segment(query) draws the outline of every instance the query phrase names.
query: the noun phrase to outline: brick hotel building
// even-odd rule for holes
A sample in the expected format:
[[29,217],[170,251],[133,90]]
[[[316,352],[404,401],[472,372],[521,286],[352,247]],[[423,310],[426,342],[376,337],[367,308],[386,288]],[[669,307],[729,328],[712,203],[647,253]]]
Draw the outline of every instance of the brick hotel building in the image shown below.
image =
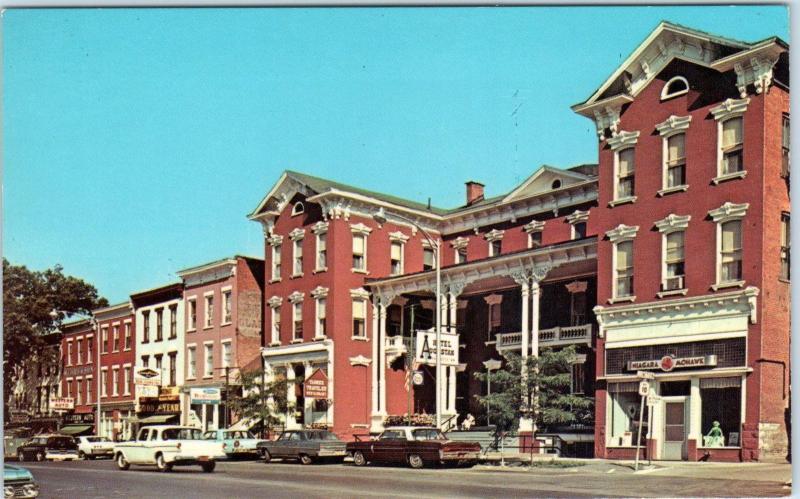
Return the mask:
[[[716,460],[755,460],[786,454],[789,401],[789,290],[788,45],[776,37],[749,44],[662,22],[586,101],[572,108],[595,122],[598,134],[598,164],[561,169],[543,166],[510,192],[487,199],[479,182],[467,182],[465,204],[452,209],[443,209],[291,171],[285,171],[249,216],[263,226],[265,241],[263,362],[268,374],[301,381],[319,369],[328,377],[328,400],[306,399],[293,387],[286,394],[298,409],[286,418],[287,426],[326,425],[342,436],[379,431],[393,415],[435,412],[435,369],[423,362],[424,384],[410,387],[403,359],[412,338],[434,326],[437,312],[459,355],[442,369],[441,406],[446,428],[468,413],[487,421],[475,398],[489,389],[472,376],[507,351],[536,356],[542,348],[575,345],[579,355],[572,371],[572,391],[595,396],[594,423],[536,430],[558,435],[576,455],[592,448],[597,457],[632,458],[639,415],[638,370],[654,372],[652,414],[644,414],[646,451],[653,459]],[[435,246],[441,245],[442,309],[435,311]],[[724,446],[705,447],[704,437],[717,421],[725,437]],[[531,421],[521,421],[522,445],[531,445]]]

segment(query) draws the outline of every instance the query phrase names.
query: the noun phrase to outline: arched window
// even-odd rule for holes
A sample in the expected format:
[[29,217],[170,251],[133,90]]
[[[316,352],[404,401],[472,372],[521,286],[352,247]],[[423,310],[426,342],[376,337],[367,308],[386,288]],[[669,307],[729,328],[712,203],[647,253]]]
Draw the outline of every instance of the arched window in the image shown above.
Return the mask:
[[304,206],[302,202],[296,202],[293,206],[292,212],[292,216],[297,215],[304,213]]
[[688,80],[681,76],[676,76],[667,81],[662,90],[661,99],[663,100],[688,93],[689,87]]
[[557,189],[561,187],[562,183],[560,179],[556,179],[552,182],[551,187],[553,189]]

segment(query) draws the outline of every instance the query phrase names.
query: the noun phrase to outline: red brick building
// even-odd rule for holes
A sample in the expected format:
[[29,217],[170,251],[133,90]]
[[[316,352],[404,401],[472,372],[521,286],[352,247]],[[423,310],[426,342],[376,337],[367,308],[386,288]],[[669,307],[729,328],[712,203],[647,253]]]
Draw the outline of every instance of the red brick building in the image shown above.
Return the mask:
[[102,435],[114,440],[132,437],[132,424],[135,414],[134,368],[136,360],[135,321],[133,310],[130,302],[126,302],[93,311],[100,333],[100,396],[102,416],[100,422],[100,431]]
[[[598,209],[592,212],[597,229],[598,306],[594,309],[602,328],[597,344],[596,438],[594,451],[598,457],[632,458],[640,414],[637,371],[648,370],[656,374],[651,388],[660,398],[644,416],[643,436],[654,459],[749,460],[786,455],[789,408],[789,315],[788,46],[776,37],[751,44],[735,41],[663,22],[587,100],[572,109],[596,122],[599,138]],[[723,440],[713,439],[715,422],[720,424]]]
[[74,406],[72,410],[60,411],[61,420],[65,424],[61,427],[61,431],[77,435],[94,434],[96,430],[95,424],[96,394],[95,384],[97,360],[96,353],[97,342],[92,323],[85,319],[64,324],[61,329],[63,334],[61,340],[61,354],[60,397],[73,399]]

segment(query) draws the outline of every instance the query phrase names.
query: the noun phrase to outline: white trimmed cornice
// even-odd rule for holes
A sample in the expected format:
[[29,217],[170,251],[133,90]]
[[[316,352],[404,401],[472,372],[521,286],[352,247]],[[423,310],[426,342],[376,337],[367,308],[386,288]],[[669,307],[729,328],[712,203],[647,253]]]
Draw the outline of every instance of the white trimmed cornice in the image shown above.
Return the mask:
[[322,298],[327,297],[327,296],[329,292],[329,288],[320,286],[318,286],[311,291],[310,290],[310,295],[316,299],[317,298]]
[[292,292],[288,297],[288,301],[293,304],[295,303],[302,302],[304,298],[304,293],[297,291]]
[[565,217],[566,221],[570,224],[574,224],[582,222],[587,222],[589,218],[589,211],[575,210],[573,213]]
[[733,204],[735,203],[727,202],[721,206],[708,212],[713,221],[718,223],[736,219],[740,219],[744,217],[749,207],[749,203]]
[[399,231],[395,231],[388,234],[390,241],[404,243],[408,241],[410,237],[406,235]]
[[311,231],[315,234],[319,234],[327,232],[329,227],[329,223],[326,221],[320,221],[316,223],[311,227]]
[[760,94],[767,90],[773,81],[773,69],[778,60],[777,56],[775,57],[752,57],[749,61],[745,61],[734,63],[733,67],[737,77],[737,81],[736,85],[742,98],[747,97],[747,86],[752,83],[757,94]]
[[267,242],[272,246],[275,246],[283,243],[283,236],[279,235],[272,235],[271,237],[267,238]]
[[461,236],[460,236],[454,240],[450,243],[453,248],[458,249],[465,248],[468,246],[469,240],[468,238]]
[[350,357],[349,360],[351,366],[365,366],[365,367],[370,365],[372,361],[371,359],[360,354],[360,355],[354,357]]
[[606,235],[611,242],[615,243],[635,238],[637,233],[639,229],[639,226],[628,226],[623,224],[619,224],[618,226],[613,229],[606,232]]
[[533,220],[527,224],[523,225],[523,230],[527,233],[543,231],[545,225],[545,221]]
[[628,147],[636,145],[640,132],[638,131],[620,131],[615,135],[608,139],[607,143],[611,150],[616,151]]
[[671,135],[672,133],[687,130],[692,119],[692,115],[681,117],[671,115],[664,122],[657,124],[655,128],[659,131],[660,135],[665,136]]
[[717,121],[723,121],[729,118],[739,116],[745,112],[750,101],[750,98],[736,99],[729,98],[718,105],[710,109],[711,113]]
[[351,288],[350,293],[351,298],[370,299],[370,294],[367,290],[362,287],[359,288],[352,289]]
[[673,214],[671,214],[663,219],[655,222],[655,225],[661,233],[666,233],[686,229],[691,218],[690,215],[681,216]]
[[305,234],[305,229],[295,228],[288,235],[291,240],[295,241],[303,238]]
[[369,235],[372,231],[372,229],[362,223],[358,223],[356,224],[351,224],[350,228],[352,233],[356,234]]
[[271,308],[276,308],[281,306],[282,304],[283,299],[281,297],[277,296],[272,296],[267,302]]
[[491,241],[500,240],[503,238],[505,230],[503,230],[494,229],[486,233],[484,237],[487,241]]

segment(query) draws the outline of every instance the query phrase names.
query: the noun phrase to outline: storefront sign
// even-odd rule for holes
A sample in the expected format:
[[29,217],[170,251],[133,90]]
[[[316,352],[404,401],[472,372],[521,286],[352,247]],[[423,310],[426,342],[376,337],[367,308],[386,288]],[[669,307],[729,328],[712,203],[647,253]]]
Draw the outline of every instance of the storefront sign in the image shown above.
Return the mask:
[[82,413],[66,414],[63,416],[63,420],[64,424],[95,424],[95,419],[93,411],[92,413]]
[[692,357],[677,358],[670,355],[666,355],[659,360],[629,361],[627,365],[628,370],[632,371],[643,370],[661,370],[667,372],[671,371],[676,368],[709,367],[717,366],[717,356],[713,355]]
[[167,400],[178,399],[180,394],[180,388],[175,386],[171,386],[169,387],[160,387],[158,395],[159,399],[163,400]]
[[304,381],[304,396],[308,398],[321,399],[328,399],[328,379],[324,372],[320,369],[317,369],[314,373]]
[[165,414],[176,414],[181,412],[180,402],[178,397],[168,399],[161,399],[161,397],[153,398],[141,398],[139,401],[139,412],[152,415]]
[[63,376],[68,377],[75,377],[79,376],[92,375],[94,371],[92,364],[87,366],[65,367],[64,370]]
[[190,388],[190,404],[198,404],[215,405],[220,404],[221,398],[221,388]]
[[74,398],[70,397],[55,397],[50,399],[50,404],[52,409],[57,410],[70,410],[74,409]]
[[161,386],[161,374],[159,371],[149,368],[137,368],[135,374],[134,378],[134,382],[136,385],[151,386]]
[[135,393],[137,398],[148,397],[158,397],[159,391],[159,386],[144,385],[136,384],[135,387]]
[[[419,363],[429,365],[435,365],[437,356],[436,331],[418,331],[415,352],[415,360]],[[459,334],[441,333],[441,341],[440,356],[442,365],[459,365]]]

